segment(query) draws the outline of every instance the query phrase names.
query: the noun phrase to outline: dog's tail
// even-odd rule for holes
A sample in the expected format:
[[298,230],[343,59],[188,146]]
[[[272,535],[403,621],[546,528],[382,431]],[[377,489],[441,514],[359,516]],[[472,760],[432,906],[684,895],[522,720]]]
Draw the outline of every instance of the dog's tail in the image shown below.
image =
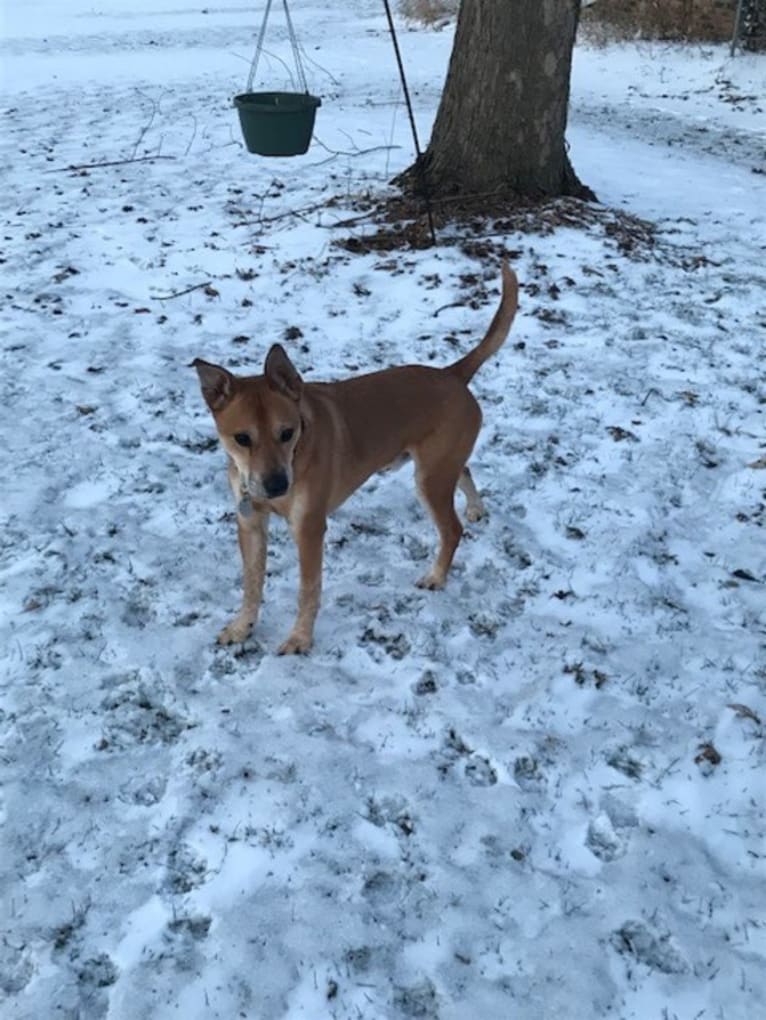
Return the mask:
[[518,280],[513,270],[508,265],[506,261],[502,263],[502,293],[500,305],[483,340],[471,351],[461,359],[446,368],[447,371],[458,376],[464,383],[468,383],[482,364],[500,349],[508,334],[518,308]]

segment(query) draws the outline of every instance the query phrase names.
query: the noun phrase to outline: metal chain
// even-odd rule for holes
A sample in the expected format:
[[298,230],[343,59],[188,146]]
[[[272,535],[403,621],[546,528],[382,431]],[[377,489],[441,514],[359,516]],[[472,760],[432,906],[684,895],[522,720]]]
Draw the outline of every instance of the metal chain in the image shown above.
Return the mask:
[[287,0],[283,0],[286,20],[298,78],[304,92],[308,94],[308,86],[303,66],[300,55],[300,50],[289,9]]
[[[290,13],[287,0],[283,0],[283,3],[287,25],[289,39],[292,50],[299,83],[303,91],[308,94],[308,86],[302,61],[300,55],[300,49]],[[273,0],[267,0],[263,19],[257,41],[256,48],[249,74],[246,89],[247,94],[252,92],[254,82],[263,47],[268,20]]]
[[267,0],[264,16],[260,30],[252,63],[247,83],[246,92],[248,93],[252,92],[253,83],[263,47],[267,24],[272,4],[272,0]]

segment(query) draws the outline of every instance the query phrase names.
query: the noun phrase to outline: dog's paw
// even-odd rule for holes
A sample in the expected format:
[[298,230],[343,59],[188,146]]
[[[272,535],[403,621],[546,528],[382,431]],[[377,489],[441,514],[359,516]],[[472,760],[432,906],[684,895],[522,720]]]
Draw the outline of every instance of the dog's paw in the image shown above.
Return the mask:
[[225,645],[244,642],[250,633],[252,626],[252,621],[248,619],[242,619],[237,617],[218,634],[217,643],[221,645]]
[[465,514],[467,522],[474,523],[485,518],[487,515],[485,508],[481,505],[466,506]]
[[429,573],[420,578],[415,585],[419,588],[429,590],[439,590],[443,588],[447,579],[431,572]]
[[298,633],[293,633],[279,646],[277,654],[279,655],[306,654],[312,646],[312,636]]

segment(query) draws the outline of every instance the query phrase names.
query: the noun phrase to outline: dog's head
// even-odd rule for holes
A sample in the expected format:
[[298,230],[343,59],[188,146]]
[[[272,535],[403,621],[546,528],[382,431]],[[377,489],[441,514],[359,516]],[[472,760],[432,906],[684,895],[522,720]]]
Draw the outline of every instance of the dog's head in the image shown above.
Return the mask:
[[293,458],[302,427],[300,404],[304,383],[280,344],[271,347],[266,358],[263,376],[237,377],[222,367],[197,359],[192,364],[197,370],[203,396],[214,418],[221,442],[239,471],[242,493],[260,500],[276,499],[287,494],[293,480]]

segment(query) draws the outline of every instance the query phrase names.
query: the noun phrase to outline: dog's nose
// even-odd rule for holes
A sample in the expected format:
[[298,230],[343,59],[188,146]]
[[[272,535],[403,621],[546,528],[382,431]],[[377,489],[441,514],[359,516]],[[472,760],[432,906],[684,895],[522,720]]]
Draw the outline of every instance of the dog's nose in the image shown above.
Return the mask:
[[263,486],[268,499],[276,498],[284,494],[288,488],[288,479],[284,471],[279,471],[273,473],[265,478],[263,482]]

